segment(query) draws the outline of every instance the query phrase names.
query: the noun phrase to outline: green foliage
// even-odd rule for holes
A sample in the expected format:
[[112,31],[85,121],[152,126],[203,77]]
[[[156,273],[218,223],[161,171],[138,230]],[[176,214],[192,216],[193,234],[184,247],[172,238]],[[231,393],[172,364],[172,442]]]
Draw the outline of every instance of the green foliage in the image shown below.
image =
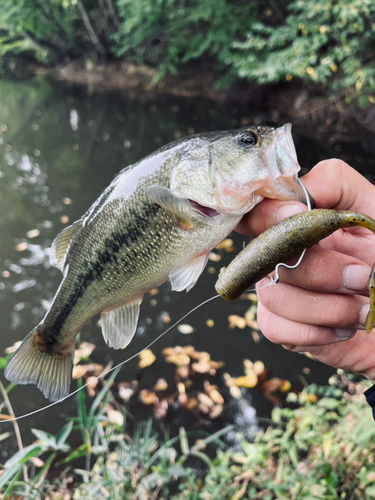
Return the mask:
[[75,14],[75,2],[71,0],[2,0],[0,7],[0,29],[3,34],[0,40],[0,55],[10,52],[14,53],[35,50],[40,59],[45,59],[48,54],[55,56],[60,52],[72,50],[74,41],[74,27],[73,22]]
[[295,0],[289,3],[284,23],[276,28],[261,22],[255,23],[248,32],[245,41],[233,43],[234,52],[227,60],[228,64],[233,64],[237,69],[239,76],[261,84],[283,80],[289,81],[296,77],[307,83],[319,83],[336,95],[339,91],[344,94],[348,102],[353,99],[357,100],[362,107],[371,102],[375,102],[375,98],[372,94],[375,90],[375,63],[372,56],[375,46],[375,4],[370,0],[316,0],[309,2]]
[[157,65],[163,75],[167,69],[175,74],[178,66],[184,64],[193,59],[198,59],[202,57],[211,58],[218,63],[218,70],[228,57],[231,43],[243,34],[251,22],[255,20],[257,9],[257,1],[235,0],[207,0],[203,2],[198,0],[140,0],[136,2],[129,0],[117,0],[117,5],[122,21],[118,31],[113,37],[116,43],[114,50],[116,56],[121,57],[125,55],[132,57],[134,61]]
[[[199,486],[191,479],[181,487],[181,494],[175,499],[184,500],[204,500],[209,494],[211,498],[233,499],[246,498],[329,500],[333,499],[359,500],[373,498],[375,493],[374,454],[375,425],[362,393],[363,387],[351,383],[344,375],[342,379],[335,377],[331,381],[336,387],[329,387],[324,391],[327,395],[312,404],[314,398],[310,388],[305,389],[298,399],[302,406],[296,409],[282,408],[275,408],[272,415],[273,425],[257,437],[253,444],[242,439],[242,451],[235,453],[227,451],[218,453],[212,465],[220,472],[219,477],[213,476],[210,469],[205,476],[204,484]],[[219,483],[221,487],[219,496],[216,488]]]
[[[375,426],[363,395],[364,385],[355,383],[342,372],[331,378],[329,387],[310,386],[297,396],[298,408],[275,408],[272,414],[272,425],[257,436],[255,442],[247,442],[240,434],[236,437],[242,448],[236,451],[227,448],[220,439],[234,428],[230,426],[191,445],[189,437],[182,427],[177,437],[160,439],[152,430],[152,423],[138,424],[132,437],[124,429],[111,423],[102,410],[107,404],[109,381],[104,387],[101,396],[89,410],[79,401],[78,429],[82,432],[84,444],[75,450],[66,442],[74,427],[72,422],[68,423],[57,436],[38,430],[33,431],[38,440],[14,455],[5,465],[0,480],[0,487],[12,498],[24,495],[26,485],[31,493],[30,498],[40,499],[42,494],[48,495],[52,490],[61,495],[64,490],[63,481],[50,484],[46,477],[57,452],[71,455],[59,463],[66,463],[87,453],[96,458],[93,467],[74,471],[82,479],[75,481],[74,498],[96,500],[104,497],[132,500],[147,498],[179,500],[239,500],[243,498],[256,499],[357,500],[375,498]],[[27,485],[20,479],[22,468],[31,458],[49,454],[40,471],[32,476]],[[214,457],[205,451],[210,442],[216,445]],[[92,446],[88,446],[84,436],[90,436]]]
[[258,84],[275,83],[294,79],[324,89],[334,97],[340,96],[363,107],[375,102],[375,63],[372,55],[375,48],[375,3],[370,0],[286,0],[278,4],[273,0],[266,4],[257,0],[116,0],[1,0],[0,5],[0,55],[26,53],[33,54],[43,61],[58,61],[79,56],[92,61],[114,58],[158,67],[158,80],[167,72],[173,73],[190,61],[199,61],[202,67],[208,63],[223,87],[227,87],[239,79],[246,79]]

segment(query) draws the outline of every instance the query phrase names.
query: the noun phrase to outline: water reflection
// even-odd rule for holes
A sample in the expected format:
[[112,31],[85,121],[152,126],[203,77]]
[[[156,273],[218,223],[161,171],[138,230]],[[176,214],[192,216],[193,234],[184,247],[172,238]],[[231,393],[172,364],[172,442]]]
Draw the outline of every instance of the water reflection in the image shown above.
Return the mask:
[[[60,283],[61,272],[49,266],[49,248],[56,235],[64,228],[82,215],[121,169],[176,138],[199,132],[233,128],[252,123],[271,123],[271,114],[252,105],[241,109],[219,106],[207,101],[143,96],[130,97],[119,92],[91,93],[82,88],[73,88],[43,79],[23,83],[0,82],[0,315],[0,357],[8,346],[21,339],[42,319]],[[298,385],[297,376],[306,365],[312,373],[309,381],[325,382],[331,370],[319,364],[281,349],[262,338],[258,344],[254,342],[250,329],[228,329],[228,316],[232,314],[244,315],[250,304],[240,300],[230,304],[209,304],[188,318],[196,333],[185,336],[175,329],[157,343],[153,351],[158,355],[167,346],[194,344],[196,349],[209,352],[214,359],[225,361],[227,371],[235,376],[241,374],[243,358],[262,359],[269,371]],[[217,271],[233,257],[224,253],[221,262],[211,262],[195,288],[188,294],[171,293],[168,283],[162,286],[158,295],[146,295],[142,305],[140,322],[134,342],[124,351],[115,351],[105,346],[95,317],[83,330],[82,338],[96,343],[100,348],[93,352],[92,360],[104,364],[113,359],[116,363],[136,353],[166,327],[165,319],[168,314],[171,324],[196,305],[213,294]],[[363,142],[366,152],[359,142],[337,142],[329,128],[325,131],[296,127],[294,133],[297,151],[302,165],[307,169],[323,158],[340,155],[360,170],[366,166],[365,174],[370,175],[375,163],[372,143],[362,130],[350,136]],[[21,423],[24,429],[34,426],[57,432],[63,423],[58,414],[74,412],[74,401],[68,400],[61,405]],[[34,386],[19,386],[10,394],[17,415],[45,405],[46,401]],[[233,413],[238,426],[248,427],[253,418],[253,408],[244,402]],[[262,414],[268,414],[272,406],[259,391],[254,392],[254,407]],[[168,372],[160,374],[160,366],[150,367],[142,382],[150,385],[161,376],[169,377]],[[135,360],[122,371],[118,380],[132,380],[137,376],[138,368]],[[245,237],[234,235],[235,247],[242,248]],[[0,431],[6,430],[2,423]]]

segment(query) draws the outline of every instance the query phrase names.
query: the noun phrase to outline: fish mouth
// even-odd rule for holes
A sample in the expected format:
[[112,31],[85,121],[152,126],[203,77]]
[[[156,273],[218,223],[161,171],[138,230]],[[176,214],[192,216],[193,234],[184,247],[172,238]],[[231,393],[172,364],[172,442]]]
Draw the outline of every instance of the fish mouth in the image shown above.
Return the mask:
[[206,216],[211,217],[211,218],[216,216],[219,215],[219,211],[218,213],[216,210],[206,206],[204,206],[193,200],[189,199],[190,205],[191,203],[192,208],[200,212]]

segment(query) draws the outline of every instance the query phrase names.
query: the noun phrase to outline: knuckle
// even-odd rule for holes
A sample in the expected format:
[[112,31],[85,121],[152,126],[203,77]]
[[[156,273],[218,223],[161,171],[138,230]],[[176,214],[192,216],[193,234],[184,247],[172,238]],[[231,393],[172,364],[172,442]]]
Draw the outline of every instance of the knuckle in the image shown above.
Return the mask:
[[347,163],[342,160],[337,158],[332,159],[324,160],[318,163],[315,168],[324,169],[325,173],[331,175],[335,178],[338,176],[344,176],[353,170]]

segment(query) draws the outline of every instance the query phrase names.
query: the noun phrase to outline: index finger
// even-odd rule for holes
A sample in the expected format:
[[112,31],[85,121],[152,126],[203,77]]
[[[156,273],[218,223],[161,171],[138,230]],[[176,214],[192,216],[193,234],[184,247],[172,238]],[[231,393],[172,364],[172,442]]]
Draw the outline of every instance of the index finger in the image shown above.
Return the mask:
[[[305,185],[315,201],[316,208],[327,208],[339,210],[351,210],[365,213],[374,219],[375,213],[375,204],[374,187],[369,181],[343,161],[335,159],[321,161],[306,175],[302,178]],[[243,218],[236,229],[239,233],[257,235],[264,231],[284,218],[307,209],[300,203],[265,199]]]

